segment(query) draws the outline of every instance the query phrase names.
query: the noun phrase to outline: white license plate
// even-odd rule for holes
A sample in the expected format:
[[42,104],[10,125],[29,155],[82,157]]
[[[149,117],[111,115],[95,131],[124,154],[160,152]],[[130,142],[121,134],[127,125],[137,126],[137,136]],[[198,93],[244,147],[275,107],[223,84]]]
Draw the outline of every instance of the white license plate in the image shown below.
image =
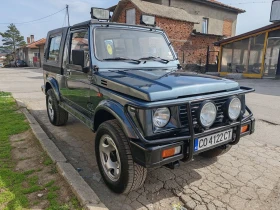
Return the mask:
[[232,140],[232,137],[233,129],[229,129],[231,130],[228,130],[214,134],[207,136],[195,139],[194,142],[194,151],[197,151],[202,150],[215,145],[220,144],[223,142],[226,142]]

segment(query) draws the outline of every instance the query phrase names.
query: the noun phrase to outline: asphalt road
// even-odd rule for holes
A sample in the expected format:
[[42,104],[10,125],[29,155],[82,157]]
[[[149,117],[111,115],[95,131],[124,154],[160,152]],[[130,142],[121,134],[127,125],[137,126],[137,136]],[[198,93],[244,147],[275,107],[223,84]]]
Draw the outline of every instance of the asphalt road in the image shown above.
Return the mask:
[[178,204],[188,209],[279,209],[280,203],[280,184],[279,180],[280,174],[280,117],[280,81],[274,80],[239,80],[241,85],[255,88],[256,92],[247,95],[247,103],[254,113],[257,120],[255,134],[242,139],[239,144],[233,147],[230,152],[220,157],[212,159],[205,159],[198,157],[190,163],[182,163],[178,169],[172,170],[165,168],[149,170],[147,180],[142,188],[127,195],[117,195],[108,190],[100,177],[95,159],[94,149],[94,135],[89,129],[74,118],[70,117],[68,124],[62,127],[55,127],[50,124],[47,117],[45,102],[45,98],[41,91],[40,87],[43,83],[41,69],[10,69],[0,69],[0,91],[12,92],[16,99],[24,102],[28,108],[72,165],[78,170],[80,174],[94,190],[106,206],[110,209],[170,209]]

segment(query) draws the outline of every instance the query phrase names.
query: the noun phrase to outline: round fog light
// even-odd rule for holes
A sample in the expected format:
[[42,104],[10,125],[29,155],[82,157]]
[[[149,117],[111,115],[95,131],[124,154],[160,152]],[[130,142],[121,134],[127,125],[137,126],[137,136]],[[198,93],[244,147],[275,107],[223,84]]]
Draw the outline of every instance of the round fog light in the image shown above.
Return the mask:
[[235,120],[240,116],[241,110],[241,102],[239,98],[236,97],[232,99],[231,100],[228,106],[228,116],[231,120]]
[[212,102],[204,102],[206,103],[202,103],[199,114],[198,118],[202,126],[207,128],[211,126],[215,121],[217,113],[217,109],[214,103]]

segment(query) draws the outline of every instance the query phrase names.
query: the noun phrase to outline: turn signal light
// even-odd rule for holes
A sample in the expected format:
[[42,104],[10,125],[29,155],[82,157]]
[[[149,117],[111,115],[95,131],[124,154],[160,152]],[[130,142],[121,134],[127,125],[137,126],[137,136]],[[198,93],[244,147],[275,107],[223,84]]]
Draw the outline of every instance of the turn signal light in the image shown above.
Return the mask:
[[246,126],[242,126],[241,129],[241,133],[247,132],[249,129],[249,125],[244,125]]
[[179,154],[181,151],[181,146],[177,146],[179,147],[176,147],[168,149],[162,151],[162,158],[165,158],[173,156]]

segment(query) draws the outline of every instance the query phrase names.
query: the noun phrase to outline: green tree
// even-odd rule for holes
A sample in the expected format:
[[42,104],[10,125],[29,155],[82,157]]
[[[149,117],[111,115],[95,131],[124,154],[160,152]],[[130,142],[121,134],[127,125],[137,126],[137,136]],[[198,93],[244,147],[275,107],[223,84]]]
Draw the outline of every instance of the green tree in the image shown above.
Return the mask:
[[[24,39],[23,35],[22,37],[19,31],[14,24],[10,24],[8,27],[8,30],[5,32],[4,33],[0,32],[1,37],[2,35],[2,40],[4,48],[8,49],[9,50],[13,51],[14,54],[15,52],[17,47],[18,47],[22,46],[26,44],[24,40]],[[14,58],[16,57],[15,55]]]

